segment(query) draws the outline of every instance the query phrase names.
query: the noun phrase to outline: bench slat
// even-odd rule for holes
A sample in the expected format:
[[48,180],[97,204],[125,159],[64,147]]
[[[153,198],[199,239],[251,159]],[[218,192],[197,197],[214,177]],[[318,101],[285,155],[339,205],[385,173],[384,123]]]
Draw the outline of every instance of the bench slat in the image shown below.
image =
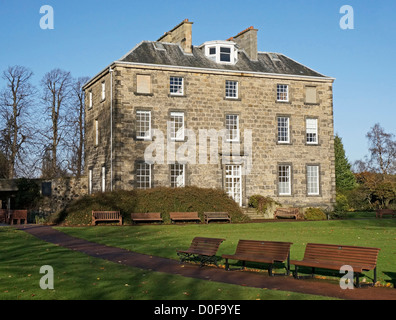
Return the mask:
[[93,209],[92,214],[92,225],[96,225],[96,222],[99,221],[118,221],[121,226],[122,224],[122,216],[120,213],[120,211],[94,211]]
[[209,223],[210,220],[226,220],[230,222],[231,224],[231,219],[230,215],[226,212],[204,212],[204,215],[205,223]]
[[338,245],[324,244],[308,243],[306,247],[303,260],[293,260],[289,262],[296,266],[295,272],[295,276],[297,279],[297,267],[302,266],[335,270],[339,270],[342,266],[347,265],[351,266],[356,274],[356,285],[359,286],[359,282],[358,275],[364,271],[374,270],[374,284],[376,280],[376,268],[377,260],[380,249],[379,248],[352,246]]
[[215,256],[217,252],[220,245],[226,239],[218,238],[195,237],[192,241],[191,245],[190,245],[189,249],[185,250],[176,250],[180,258],[180,262],[181,262],[192,256],[199,258],[201,262],[201,266],[207,261],[214,261],[215,264],[218,264]]
[[171,221],[199,221],[200,223],[201,219],[199,217],[198,212],[171,212],[169,213]]
[[275,220],[278,216],[281,217],[294,217],[297,221],[299,214],[299,209],[297,208],[277,208],[274,214],[274,218]]
[[159,222],[163,222],[163,220],[161,217],[161,213],[159,212],[152,212],[148,213],[131,213],[131,220],[134,222],[138,222],[151,221],[151,222],[155,221]]
[[380,209],[376,211],[376,218],[380,217],[381,219],[383,215],[392,215],[392,217],[396,215],[396,211],[395,211],[391,209]]
[[[252,262],[266,263],[270,264],[269,270],[269,274],[272,275],[272,265],[276,262],[283,262],[289,259],[290,248],[293,243],[287,242],[264,241],[252,240],[239,240],[235,253],[236,254],[230,255],[222,255],[222,258],[226,259],[226,269],[229,269],[228,259],[237,260],[245,262],[247,261]],[[286,274],[289,274],[289,263],[287,263],[286,270],[287,270]]]

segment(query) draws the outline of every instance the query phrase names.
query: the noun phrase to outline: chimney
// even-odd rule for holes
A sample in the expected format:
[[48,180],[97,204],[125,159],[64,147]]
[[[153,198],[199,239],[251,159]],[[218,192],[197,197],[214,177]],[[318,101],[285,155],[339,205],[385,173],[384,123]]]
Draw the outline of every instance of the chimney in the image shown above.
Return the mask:
[[193,22],[189,22],[189,20],[185,19],[179,24],[171,30],[167,32],[161,37],[156,41],[180,44],[185,53],[192,53],[192,26]]
[[254,29],[254,27],[252,26],[248,28],[239,33],[235,36],[228,39],[226,40],[231,41],[233,41],[237,43],[242,50],[243,48],[248,57],[252,60],[257,61],[258,57],[257,44],[257,33],[258,29]]

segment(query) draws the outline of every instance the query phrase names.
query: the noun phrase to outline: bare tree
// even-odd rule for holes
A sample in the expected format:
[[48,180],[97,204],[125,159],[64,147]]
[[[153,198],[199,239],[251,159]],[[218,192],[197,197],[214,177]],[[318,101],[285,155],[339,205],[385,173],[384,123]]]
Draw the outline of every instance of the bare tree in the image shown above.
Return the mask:
[[3,162],[6,163],[8,171],[7,177],[11,179],[16,177],[16,168],[18,164],[23,163],[25,147],[32,136],[28,120],[30,114],[30,110],[34,102],[36,91],[34,87],[31,83],[31,79],[33,74],[28,68],[21,66],[13,66],[4,71],[2,77],[7,84],[0,94],[1,135],[0,140],[0,150],[3,156]]
[[368,161],[368,165],[374,172],[378,172],[384,175],[392,174],[396,174],[396,142],[394,134],[386,133],[382,127],[377,122],[371,129],[366,136],[369,141],[369,146],[370,156]]
[[70,113],[68,117],[70,122],[70,131],[71,135],[69,139],[70,143],[69,146],[70,154],[68,159],[69,163],[68,168],[74,175],[79,176],[83,173],[84,163],[84,150],[85,128],[85,96],[82,88],[85,83],[89,81],[90,77],[81,77],[73,79],[72,88],[72,103],[70,109]]
[[[41,81],[41,85],[43,90],[43,94],[42,99],[44,103],[46,114],[50,121],[49,128],[42,134],[48,142],[51,155],[51,167],[50,172],[47,172],[47,178],[52,178],[58,176],[64,172],[62,166],[63,158],[59,156],[59,146],[64,143],[64,139],[67,133],[67,107],[69,106],[71,94],[71,80],[72,80],[70,72],[67,72],[60,69],[54,69],[51,71],[46,73]],[[45,151],[48,158],[47,147]]]

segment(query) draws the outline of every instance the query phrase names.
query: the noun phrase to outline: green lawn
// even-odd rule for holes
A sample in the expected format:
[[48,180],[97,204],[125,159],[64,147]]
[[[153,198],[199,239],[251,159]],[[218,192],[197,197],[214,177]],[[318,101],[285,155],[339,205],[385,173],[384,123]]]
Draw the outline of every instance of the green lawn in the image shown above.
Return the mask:
[[[377,275],[381,285],[393,285],[396,278],[396,219],[385,218],[383,219],[365,219],[318,221],[262,223],[230,224],[214,224],[156,225],[128,226],[119,227],[105,226],[70,228],[63,227],[58,229],[71,235],[108,245],[125,248],[129,250],[152,255],[177,259],[176,248],[188,248],[194,236],[217,237],[222,237],[226,239],[220,247],[218,255],[234,252],[239,239],[286,241],[294,242],[291,249],[291,259],[303,259],[305,246],[308,242],[375,247],[381,248],[378,260]],[[331,279],[336,273],[328,271],[321,271],[322,275]],[[367,272],[368,282],[372,280],[373,272]]]
[[[129,267],[106,261],[44,242],[24,232],[8,227],[0,227],[0,242],[2,247],[0,251],[0,300],[152,300],[239,300],[274,299],[278,300],[287,299],[322,299],[322,297],[272,290],[243,287],[167,274],[147,271]],[[156,241],[159,247],[163,242],[157,238],[162,234],[167,234],[167,242],[172,229],[181,231],[187,229],[183,227],[168,226],[169,230],[162,232],[155,226],[142,228],[124,227],[70,228],[61,230],[87,237],[96,236],[101,233],[102,242],[106,235],[120,237],[120,247],[129,242],[124,239],[134,239],[144,235],[144,239],[148,240],[150,235],[155,236],[150,241],[150,249]],[[54,290],[44,290],[39,287],[40,279],[45,274],[39,274],[42,265],[51,265],[54,271]],[[112,243],[117,245],[117,239],[113,238]],[[145,251],[144,246],[140,245],[140,251]],[[174,250],[170,247],[168,253]]]
[[[0,267],[0,300],[12,299],[35,300],[51,299],[68,300],[97,300],[101,299],[114,300],[146,300],[206,300],[220,299],[224,300],[287,299],[322,299],[322,297],[273,290],[250,288],[147,271],[120,265],[89,256],[41,241],[26,233],[9,227],[0,227],[1,254]],[[311,242],[339,244],[377,247],[381,248],[378,261],[378,279],[382,285],[393,284],[396,278],[396,219],[386,218],[380,220],[372,219],[339,220],[310,222],[276,222],[236,224],[202,224],[123,226],[69,227],[57,227],[57,229],[74,236],[105,244],[148,254],[176,259],[176,248],[187,248],[194,236],[223,237],[227,240],[221,245],[218,254],[233,253],[239,239],[250,239],[294,242],[291,252],[291,259],[302,259],[306,243]],[[38,284],[42,275],[39,271],[42,265],[51,265],[54,270],[55,290],[42,290]],[[328,272],[320,272],[326,279],[320,281],[333,281],[336,274]],[[369,282],[373,272],[368,272]]]

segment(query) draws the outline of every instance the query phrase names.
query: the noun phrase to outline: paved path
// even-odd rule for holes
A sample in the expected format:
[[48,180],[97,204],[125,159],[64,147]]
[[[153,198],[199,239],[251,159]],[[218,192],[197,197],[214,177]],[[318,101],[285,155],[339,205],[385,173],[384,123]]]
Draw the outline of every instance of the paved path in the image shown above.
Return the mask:
[[243,271],[227,271],[223,269],[211,267],[205,267],[201,268],[197,265],[191,264],[187,264],[181,265],[177,260],[151,256],[134,252],[119,248],[111,247],[73,237],[47,226],[28,225],[24,226],[18,226],[19,229],[29,233],[42,240],[73,250],[79,251],[91,256],[130,266],[154,271],[180,275],[188,277],[252,287],[296,292],[355,300],[396,300],[396,289],[371,287],[349,290],[342,290],[338,284],[330,283],[324,280],[314,279],[297,280],[291,277],[270,277],[266,274]]

